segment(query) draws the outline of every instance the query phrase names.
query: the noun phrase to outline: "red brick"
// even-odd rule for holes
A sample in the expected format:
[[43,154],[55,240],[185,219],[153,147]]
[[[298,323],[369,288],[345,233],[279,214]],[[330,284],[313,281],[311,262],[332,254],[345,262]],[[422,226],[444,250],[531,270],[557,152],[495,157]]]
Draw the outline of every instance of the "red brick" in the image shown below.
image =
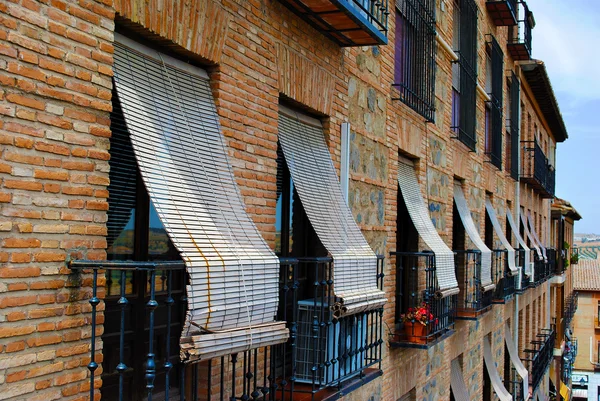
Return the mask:
[[9,383],[13,383],[25,379],[26,375],[26,371],[19,371],[17,372],[11,373],[6,375],[6,382]]
[[35,330],[35,326],[31,325],[24,326],[18,327],[7,327],[4,325],[0,327],[0,338],[8,338],[32,334]]
[[7,314],[6,313],[6,317],[7,321],[12,322],[26,319],[27,317],[26,313],[21,311],[14,311],[16,312],[11,312]]
[[87,201],[86,204],[86,209],[91,210],[102,210],[107,211],[108,209],[108,202],[104,201]]
[[48,334],[46,335],[39,335],[35,337],[31,338],[31,337],[26,340],[27,345],[30,347],[37,347],[46,345],[57,344],[63,341],[59,334]]
[[43,165],[43,158],[39,156],[34,156],[17,153],[5,152],[4,155],[4,159],[7,161],[31,165]]
[[22,351],[25,349],[25,342],[23,341],[15,341],[17,342],[13,342],[6,345],[6,352],[8,353]]
[[67,130],[72,129],[72,123],[64,118],[57,116],[44,113],[38,113],[38,121]]
[[45,110],[45,103],[41,101],[36,100],[32,98],[16,94],[10,94],[6,96],[7,101],[28,107],[34,108],[40,110]]
[[92,196],[93,194],[93,189],[89,187],[83,187],[67,186],[63,186],[62,189],[62,193],[68,195],[75,195]]
[[15,146],[28,149],[31,149],[33,146],[34,141],[28,138],[16,137],[15,140]]
[[62,253],[45,252],[42,252],[38,253],[34,253],[33,258],[35,262],[61,262],[65,260],[66,256],[66,255]]
[[35,248],[40,247],[41,243],[40,239],[30,238],[5,238],[2,243],[5,248]]
[[4,188],[15,189],[19,189],[31,191],[41,191],[43,187],[41,183],[33,181],[15,180],[4,180]]
[[36,169],[34,171],[34,177],[40,179],[44,179],[62,181],[67,181],[69,177],[68,173],[63,171],[52,171]]

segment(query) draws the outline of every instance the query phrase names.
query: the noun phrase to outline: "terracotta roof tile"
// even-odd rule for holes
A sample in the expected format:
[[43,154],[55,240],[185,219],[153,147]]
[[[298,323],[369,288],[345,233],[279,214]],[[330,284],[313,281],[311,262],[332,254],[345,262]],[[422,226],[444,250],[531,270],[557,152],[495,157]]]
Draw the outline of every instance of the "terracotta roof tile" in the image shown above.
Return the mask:
[[600,259],[590,260],[592,259],[580,259],[578,264],[573,265],[574,280],[573,285],[575,290],[592,291],[600,291]]

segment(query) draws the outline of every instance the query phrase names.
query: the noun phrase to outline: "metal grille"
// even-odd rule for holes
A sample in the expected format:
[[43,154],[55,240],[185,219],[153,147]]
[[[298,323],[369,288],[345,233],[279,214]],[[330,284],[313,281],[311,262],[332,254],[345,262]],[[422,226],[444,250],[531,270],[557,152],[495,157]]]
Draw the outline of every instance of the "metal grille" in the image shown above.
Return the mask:
[[509,123],[510,124],[511,142],[511,164],[510,168],[511,176],[514,180],[519,180],[519,156],[518,158],[520,140],[519,135],[519,108],[520,88],[520,84],[517,77],[514,72],[512,72],[510,90],[510,111],[511,119]]
[[435,61],[436,55],[435,0],[396,0],[396,26],[395,59],[395,82],[393,86],[398,89],[400,96],[393,100],[400,100],[425,118],[429,122],[434,122],[435,106]]
[[[391,252],[391,255],[396,257],[396,321],[403,330],[398,330],[393,336],[391,342],[393,346],[399,346],[418,347],[421,343],[425,348],[451,332],[455,325],[457,294],[450,295],[443,298],[439,297],[439,289],[436,265],[436,255],[432,252]],[[431,318],[427,322],[421,335],[414,332],[414,322],[403,322],[402,316],[411,309],[423,308],[431,313]],[[406,330],[407,323],[413,323],[412,329]]]
[[503,60],[504,56],[499,44],[493,36],[489,35],[490,40],[488,43],[491,59],[491,91],[490,96],[491,100],[490,104],[491,108],[491,134],[492,140],[490,152],[489,154],[492,164],[500,169],[502,168],[502,150],[503,146],[502,139],[503,128],[502,119],[503,91]]
[[457,138],[468,146],[472,151],[476,150],[477,141],[476,134],[476,97],[477,75],[476,67],[477,59],[477,15],[478,11],[476,3],[472,0],[459,0],[460,14],[459,33],[459,49],[454,49],[459,57],[456,62],[458,66],[457,72],[458,74],[460,92],[459,97],[460,106],[458,112],[458,126],[451,127],[453,131],[457,133]]

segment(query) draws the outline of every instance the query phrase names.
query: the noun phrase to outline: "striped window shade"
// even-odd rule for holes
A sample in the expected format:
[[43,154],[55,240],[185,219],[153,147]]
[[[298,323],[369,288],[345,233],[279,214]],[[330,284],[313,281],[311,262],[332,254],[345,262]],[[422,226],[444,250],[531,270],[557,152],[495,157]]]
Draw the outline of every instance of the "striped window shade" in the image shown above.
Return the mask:
[[536,231],[534,222],[530,212],[527,212],[527,219],[529,224],[530,232],[539,249],[541,250],[544,259],[547,263],[547,258],[546,249],[541,242],[538,235]]
[[301,114],[280,105],[279,122],[279,140],[295,187],[310,222],[321,242],[334,260],[333,274],[334,280],[333,284],[336,301],[331,307],[337,315],[351,314],[380,307],[386,302],[385,293],[377,288],[377,259],[358,226],[342,194],[341,187],[324,136],[320,121]]
[[490,342],[490,340],[487,336],[483,339],[484,347],[484,362],[493,388],[500,401],[512,401],[513,397],[505,387],[502,379],[499,374],[496,366],[495,359],[501,360],[501,355],[497,356],[497,358],[494,358]]
[[543,259],[543,255],[535,239],[531,233],[528,227],[527,219],[525,214],[524,209],[522,209],[520,214],[521,222],[524,228],[524,231],[525,235],[533,246],[534,247],[539,259]]
[[188,309],[181,340],[182,359],[190,361],[215,357],[286,341],[289,335],[284,323],[274,321],[278,305],[279,260],[265,242],[251,219],[247,214],[229,162],[206,72],[157,52],[116,34],[114,80],[135,155],[145,187],[170,238],[186,264],[189,280],[187,288]]
[[512,232],[521,248],[525,249],[525,258],[524,262],[525,266],[521,266],[523,269],[523,273],[530,276],[531,272],[530,249],[523,238],[520,234],[519,226],[518,226],[513,218],[511,210],[507,210],[506,215],[509,224],[511,228],[511,232]]
[[512,337],[509,325],[505,322],[505,342],[507,350],[508,350],[510,359],[517,372],[522,379],[523,387],[523,394],[528,395],[529,393],[529,379],[528,381],[529,372],[523,364],[519,357],[518,351],[515,343]]
[[451,375],[450,380],[451,390],[456,401],[469,401],[470,399],[468,391],[465,383],[464,378],[460,364],[458,359],[454,359],[451,363]]
[[[412,221],[419,235],[425,243],[435,255],[436,273],[439,289],[439,295],[443,297],[459,293],[458,283],[455,274],[455,270],[454,253],[446,244],[439,235],[432,221],[430,216],[418,182],[413,162],[406,159],[400,159],[398,169],[398,181],[402,196]],[[402,226],[397,228],[401,230]]]
[[516,266],[515,251],[506,237],[503,232],[502,227],[497,217],[496,212],[490,199],[488,197],[486,200],[486,210],[487,212],[495,232],[499,239],[503,247],[507,250],[508,258],[508,264],[511,275],[513,276],[518,274],[518,270]]
[[466,232],[473,243],[481,253],[481,286],[483,287],[483,291],[488,291],[494,289],[495,285],[492,281],[491,269],[492,253],[481,238],[472,218],[465,196],[460,184],[455,183],[454,188],[454,198],[458,212]]

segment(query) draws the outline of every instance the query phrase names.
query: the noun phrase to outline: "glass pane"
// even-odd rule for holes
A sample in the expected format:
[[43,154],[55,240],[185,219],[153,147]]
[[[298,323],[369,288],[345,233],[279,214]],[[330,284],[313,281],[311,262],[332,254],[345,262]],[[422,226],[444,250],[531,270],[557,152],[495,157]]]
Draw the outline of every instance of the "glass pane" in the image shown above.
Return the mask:
[[[180,260],[179,252],[176,249],[168,236],[164,226],[160,219],[152,202],[150,202],[149,213],[148,248],[148,260]],[[156,272],[154,282],[154,288],[156,292],[167,291],[167,272],[160,270]],[[151,275],[148,273],[148,281],[146,285],[146,291],[149,292],[151,283]]]
[[[121,294],[122,275],[120,270],[106,270],[106,282],[107,296],[120,296]],[[126,271],[125,274],[125,295],[130,295],[134,293],[134,276],[133,271]]]
[[[135,233],[134,229],[135,221],[135,208],[132,208],[129,213],[128,219],[126,221],[126,214],[118,221],[112,216],[109,210],[109,220],[107,224],[109,230],[108,241],[107,258],[110,260],[128,260],[133,258],[135,238]],[[120,217],[119,215],[115,215],[115,217]]]

